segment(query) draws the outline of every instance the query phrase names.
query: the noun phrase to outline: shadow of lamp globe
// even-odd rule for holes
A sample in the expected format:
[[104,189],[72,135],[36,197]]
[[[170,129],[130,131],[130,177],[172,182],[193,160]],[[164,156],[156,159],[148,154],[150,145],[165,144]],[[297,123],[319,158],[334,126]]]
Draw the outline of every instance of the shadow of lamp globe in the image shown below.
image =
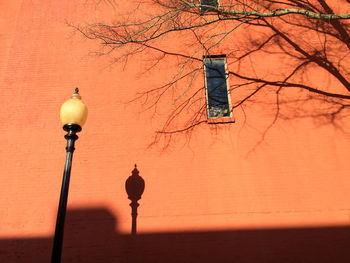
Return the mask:
[[63,178],[59,203],[57,217],[54,239],[53,245],[51,263],[57,263],[61,262],[62,242],[63,241],[64,225],[67,204],[69,185],[72,162],[73,153],[75,149],[74,146],[75,142],[79,137],[75,134],[81,131],[83,126],[86,121],[87,117],[87,109],[86,105],[82,102],[81,97],[79,94],[79,90],[80,89],[76,88],[74,93],[69,100],[63,103],[60,110],[60,118],[63,125],[63,130],[68,133],[64,136],[67,141],[66,152],[66,157],[63,175]]

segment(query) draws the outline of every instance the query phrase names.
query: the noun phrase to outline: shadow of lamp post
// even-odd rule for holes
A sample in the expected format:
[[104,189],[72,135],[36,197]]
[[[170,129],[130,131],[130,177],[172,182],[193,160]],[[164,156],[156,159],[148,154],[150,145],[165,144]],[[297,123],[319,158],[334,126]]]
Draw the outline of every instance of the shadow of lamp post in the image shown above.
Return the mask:
[[132,202],[130,204],[132,211],[131,216],[132,214],[132,229],[131,231],[132,235],[136,235],[136,225],[137,213],[137,209],[139,205],[137,201],[141,199],[141,195],[143,194],[145,186],[145,183],[143,179],[140,175],[136,165],[135,163],[135,167],[132,172],[132,175],[127,178],[125,185],[126,191],[128,195],[128,200],[129,198]]
[[63,175],[63,178],[59,203],[57,217],[54,239],[53,246],[51,262],[54,263],[59,263],[61,260],[62,245],[64,229],[64,224],[67,204],[69,185],[72,161],[73,153],[75,149],[74,146],[75,142],[79,137],[75,134],[81,131],[84,124],[87,118],[87,108],[81,100],[81,96],[79,94],[79,90],[80,89],[76,88],[74,93],[69,100],[64,103],[61,107],[60,112],[60,118],[63,125],[63,130],[67,132],[65,139],[67,140],[66,153],[66,157]]

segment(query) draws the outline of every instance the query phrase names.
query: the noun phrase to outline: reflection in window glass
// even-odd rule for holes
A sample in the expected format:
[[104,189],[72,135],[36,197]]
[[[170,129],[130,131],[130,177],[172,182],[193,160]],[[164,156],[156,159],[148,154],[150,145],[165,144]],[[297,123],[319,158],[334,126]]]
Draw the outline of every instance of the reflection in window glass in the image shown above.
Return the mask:
[[228,95],[226,67],[226,57],[208,57],[204,59],[205,76],[205,80],[207,101],[207,106],[208,118],[214,118],[231,117],[231,113],[229,97]]
[[[211,6],[216,7],[218,7],[218,0],[200,0],[200,4],[203,5]],[[208,7],[202,7],[201,6],[200,11],[204,12],[209,11],[212,9]]]

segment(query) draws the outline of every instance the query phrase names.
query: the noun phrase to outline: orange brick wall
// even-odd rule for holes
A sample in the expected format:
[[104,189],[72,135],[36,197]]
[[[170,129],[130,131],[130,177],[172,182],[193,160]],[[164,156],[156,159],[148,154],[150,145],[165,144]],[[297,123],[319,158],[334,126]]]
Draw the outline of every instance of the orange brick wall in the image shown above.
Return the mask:
[[[145,62],[133,60],[124,70],[122,65],[116,64],[109,66],[109,58],[96,56],[90,53],[97,50],[97,44],[81,37],[67,23],[84,23],[88,17],[90,21],[98,21],[115,12],[110,8],[81,1],[17,1],[1,2],[0,8],[4,13],[1,17],[0,106],[0,146],[1,187],[0,210],[0,238],[21,238],[46,237],[53,234],[65,156],[65,141],[58,115],[60,105],[70,96],[76,86],[80,88],[81,94],[89,109],[89,116],[76,144],[69,196],[68,209],[88,209],[92,207],[103,207],[111,211],[117,220],[115,229],[124,234],[129,233],[131,224],[130,209],[124,187],[125,182],[136,162],[147,187],[139,204],[138,231],[142,233],[172,231],[184,231],[223,230],[290,227],[349,226],[350,206],[350,182],[348,158],[350,153],[350,132],[340,131],[331,126],[319,126],[310,120],[281,121],[274,126],[261,144],[253,148],[260,137],[259,133],[244,127],[242,112],[236,112],[236,123],[216,130],[207,126],[202,126],[195,130],[189,143],[185,138],[179,138],[171,148],[163,151],[156,147],[150,149],[146,148],[164,116],[152,117],[152,112],[143,112],[142,105],[126,102],[133,98],[137,91],[154,84],[165,74],[141,74]],[[256,116],[257,123],[270,121],[270,116]]]

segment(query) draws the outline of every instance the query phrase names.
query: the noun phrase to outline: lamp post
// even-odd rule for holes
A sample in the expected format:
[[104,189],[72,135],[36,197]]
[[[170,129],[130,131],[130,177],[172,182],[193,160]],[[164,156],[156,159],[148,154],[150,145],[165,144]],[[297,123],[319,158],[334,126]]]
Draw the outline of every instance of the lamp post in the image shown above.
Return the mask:
[[76,88],[74,93],[69,100],[64,103],[61,107],[60,112],[60,118],[63,125],[63,128],[67,133],[64,138],[67,140],[66,153],[66,157],[63,175],[63,178],[59,203],[57,217],[54,239],[51,262],[54,263],[61,263],[61,258],[62,247],[64,228],[64,224],[66,211],[68,195],[69,185],[71,169],[73,153],[75,149],[74,146],[75,142],[79,137],[75,134],[81,131],[84,124],[87,118],[87,108],[81,100],[81,96],[79,94],[79,90],[80,89]]

